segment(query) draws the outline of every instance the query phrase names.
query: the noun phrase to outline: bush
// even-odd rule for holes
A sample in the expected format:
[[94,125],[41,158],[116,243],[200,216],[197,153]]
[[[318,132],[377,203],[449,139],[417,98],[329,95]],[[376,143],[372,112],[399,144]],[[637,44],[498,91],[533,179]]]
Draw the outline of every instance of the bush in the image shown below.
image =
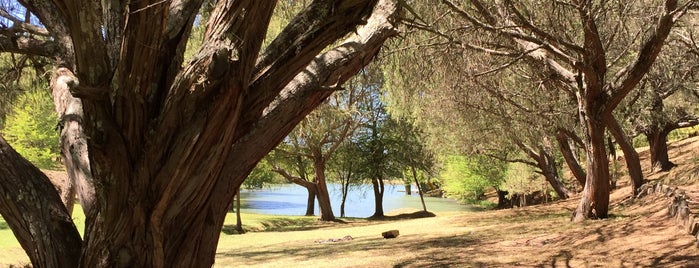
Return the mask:
[[3,134],[8,142],[12,145],[15,150],[39,168],[48,169],[56,168],[59,154],[59,133],[56,129],[57,119],[53,107],[52,99],[47,92],[40,90],[30,90],[21,95],[14,104],[12,111],[8,114],[5,127]]

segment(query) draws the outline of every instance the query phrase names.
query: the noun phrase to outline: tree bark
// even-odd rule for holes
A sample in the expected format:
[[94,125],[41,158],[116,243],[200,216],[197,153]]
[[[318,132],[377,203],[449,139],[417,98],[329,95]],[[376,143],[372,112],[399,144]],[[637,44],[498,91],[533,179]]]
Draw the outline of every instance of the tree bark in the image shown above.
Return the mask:
[[571,195],[570,191],[563,183],[560,178],[558,174],[558,169],[553,156],[550,152],[545,152],[542,150],[540,154],[539,168],[541,169],[544,176],[556,193],[560,199],[568,199]]
[[548,138],[544,138],[536,151],[531,147],[518,140],[516,142],[517,146],[522,150],[530,157],[535,160],[535,166],[541,170],[541,173],[549,183],[560,198],[565,199],[569,198],[571,194],[562,182],[558,174],[558,168],[552,153],[551,144]]
[[348,195],[352,173],[352,163],[348,168],[346,176],[344,176],[340,175],[341,179],[342,187],[341,191],[342,191],[341,201],[340,208],[341,217],[345,217],[346,216],[345,212],[345,208],[346,200]]
[[624,134],[622,129],[617,120],[611,114],[605,118],[606,124],[609,130],[612,134],[622,150],[629,174],[631,182],[633,195],[635,197],[644,181],[639,156],[629,138]]
[[581,199],[577,208],[572,215],[572,221],[579,222],[593,216],[599,218],[607,218],[608,214],[609,196],[609,168],[605,145],[605,126],[601,118],[593,118],[585,120],[587,128],[586,145],[586,153],[588,161],[586,182],[583,190]]
[[496,187],[496,191],[498,196],[498,201],[497,208],[501,209],[508,208],[512,208],[513,206],[512,200],[508,199],[507,196],[509,193],[508,191],[504,191]]
[[[75,267],[78,261],[82,267],[210,267],[214,262],[216,247],[225,216],[235,193],[255,164],[288,134],[299,121],[375,57],[386,39],[396,34],[397,4],[391,1],[312,1],[261,54],[261,49],[276,1],[217,1],[209,19],[203,45],[190,62],[184,63],[182,58],[188,35],[202,1],[186,0],[160,1],[57,1],[39,0],[24,4],[46,25],[56,42],[70,41],[76,46],[64,45],[66,61],[73,62],[80,83],[70,88],[71,94],[81,99],[83,107],[83,127],[86,133],[91,172],[94,179],[96,201],[86,219],[85,241],[80,247],[79,235],[65,235],[57,238],[41,230],[66,225],[39,218],[33,219],[42,238],[53,243],[50,248],[39,242],[26,249],[30,255],[37,254],[36,267],[60,249],[81,250],[81,258],[68,253],[73,262],[48,267]],[[17,188],[27,187],[29,197],[3,199],[14,206],[32,198],[46,198],[30,180],[17,182]],[[56,196],[46,199],[53,212],[65,210]],[[35,215],[46,209],[38,202],[24,214]],[[19,240],[32,240],[32,233],[17,233]],[[60,212],[61,219],[70,219],[66,212]],[[64,240],[77,236],[77,244]],[[21,220],[23,215],[6,214]],[[18,232],[18,224],[10,224]]]
[[317,194],[318,189],[317,188],[317,184],[309,181],[303,178],[293,176],[283,169],[277,166],[273,166],[272,170],[282,176],[288,181],[303,187],[308,191],[307,200],[307,204],[305,216],[311,216],[315,215],[315,202]]
[[316,195],[317,190],[315,185],[311,186],[313,187],[306,187],[308,193],[307,200],[307,204],[306,209],[305,216],[314,216],[315,214],[315,204],[317,193]]
[[57,191],[46,176],[7,144],[4,138],[0,135],[0,196],[0,213],[8,224],[21,245],[27,253],[34,267],[77,267],[80,259],[82,241],[69,213],[63,205]]
[[59,67],[53,74],[50,85],[52,92],[55,109],[59,118],[60,140],[61,157],[66,168],[68,178],[65,186],[57,186],[61,189],[66,189],[65,194],[61,193],[61,197],[68,211],[72,213],[74,199],[76,192],[85,215],[91,214],[95,198],[95,191],[88,156],[87,139],[83,131],[83,114],[82,101],[72,96],[69,90],[71,84],[77,83],[77,79],[70,70],[64,67]]
[[236,215],[236,231],[240,234],[246,233],[242,226],[241,209],[241,204],[240,187],[238,187],[236,191],[235,199]]

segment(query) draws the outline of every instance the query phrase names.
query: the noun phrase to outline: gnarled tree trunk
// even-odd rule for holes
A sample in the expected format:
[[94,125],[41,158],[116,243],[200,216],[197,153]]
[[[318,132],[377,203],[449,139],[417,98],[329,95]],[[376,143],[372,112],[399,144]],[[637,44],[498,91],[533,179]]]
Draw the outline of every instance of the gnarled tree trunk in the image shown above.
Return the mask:
[[586,148],[586,154],[589,162],[586,169],[587,176],[586,181],[579,204],[572,216],[572,220],[578,222],[590,217],[605,218],[608,216],[609,195],[609,167],[607,159],[605,144],[605,126],[601,118],[592,118],[584,121],[587,123]]
[[[283,139],[299,121],[375,57],[385,40],[396,34],[397,5],[390,0],[330,1],[311,1],[262,52],[262,46],[276,1],[216,1],[208,22],[202,46],[188,63],[183,63],[183,55],[190,31],[202,2],[193,0],[95,1],[70,0],[60,1],[21,1],[47,28],[52,38],[47,42],[60,48],[56,57],[66,61],[69,68],[74,70],[80,82],[70,87],[70,94],[81,99],[83,107],[83,120],[95,190],[95,201],[87,216],[84,243],[65,241],[66,237],[44,236],[53,246],[32,245],[27,251],[38,256],[36,266],[41,266],[41,258],[56,256],[62,249],[81,250],[82,256],[58,267],[75,267],[78,261],[82,267],[209,267],[213,264],[218,240],[225,216],[237,189],[259,160]],[[15,187],[36,198],[42,198],[39,186],[23,180]],[[38,216],[34,223],[40,228],[54,228],[50,220]],[[43,213],[44,206],[26,207],[25,215]],[[15,205],[30,199],[16,197],[5,201]],[[46,199],[49,205],[64,207],[57,198]],[[31,240],[33,234],[18,233],[19,240]],[[19,219],[23,216],[3,211],[5,217]]]

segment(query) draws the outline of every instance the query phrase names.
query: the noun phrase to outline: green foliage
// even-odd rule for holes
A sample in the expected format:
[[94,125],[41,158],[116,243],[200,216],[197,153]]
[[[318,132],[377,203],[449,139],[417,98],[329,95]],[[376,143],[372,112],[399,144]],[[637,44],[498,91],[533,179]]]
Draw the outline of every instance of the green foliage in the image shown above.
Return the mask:
[[509,163],[507,166],[506,176],[499,188],[510,193],[510,195],[518,193],[529,194],[544,189],[547,185],[546,181],[541,178],[543,177],[536,173],[534,168],[529,165],[521,163]]
[[272,167],[268,160],[264,159],[259,162],[245,180],[242,187],[246,189],[251,189],[262,188],[266,184],[271,184],[284,183],[285,181],[272,171]]
[[2,131],[5,137],[15,150],[39,168],[49,169],[56,168],[56,160],[59,155],[58,142],[59,138],[59,134],[56,128],[57,119],[53,109],[53,104],[48,93],[42,90],[32,90],[25,93],[19,97],[13,109],[8,116],[6,122],[6,128]]
[[457,198],[469,202],[475,202],[481,198],[487,188],[499,185],[503,181],[506,171],[506,164],[487,157],[475,155],[471,156],[455,155],[445,156],[443,163],[443,169],[439,176],[444,191],[447,196]]

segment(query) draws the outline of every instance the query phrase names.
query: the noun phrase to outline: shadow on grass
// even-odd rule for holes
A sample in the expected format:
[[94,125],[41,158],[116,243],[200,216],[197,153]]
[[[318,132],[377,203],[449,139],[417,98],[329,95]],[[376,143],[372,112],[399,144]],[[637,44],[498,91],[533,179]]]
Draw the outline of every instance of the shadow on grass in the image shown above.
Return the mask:
[[412,219],[433,217],[437,216],[433,213],[428,211],[416,211],[418,212],[408,213],[404,213],[396,215],[387,216],[379,217],[369,217],[368,220],[389,221],[399,220]]
[[0,230],[10,229],[9,228],[9,227],[7,223],[3,220],[0,220]]
[[[337,224],[361,223],[370,224],[373,222],[396,221],[401,220],[435,217],[436,215],[431,212],[418,211],[418,212],[398,214],[398,215],[385,216],[380,218],[351,218],[337,219],[331,222],[325,222],[312,218],[304,218],[282,217],[267,219],[260,222],[260,226],[252,226],[243,224],[243,229],[250,232],[287,232],[313,230],[332,227],[337,227]],[[222,231],[224,234],[229,235],[240,234],[236,229],[235,224],[223,225]]]
[[383,255],[387,252],[392,252],[397,246],[408,252],[417,252],[395,264],[394,267],[403,267],[407,266],[416,267],[482,267],[484,263],[474,262],[468,257],[457,254],[432,254],[436,252],[453,252],[465,245],[481,243],[479,239],[469,234],[453,236],[425,239],[415,235],[402,236],[395,239],[384,239],[379,236],[368,238],[366,236],[344,242],[319,244],[310,242],[304,245],[284,247],[270,246],[253,249],[242,252],[235,250],[219,252],[217,258],[245,259],[250,263],[264,263],[270,260],[282,260],[288,258],[301,259],[330,259],[342,257],[348,252],[366,252],[368,258],[372,255]]
[[[250,226],[243,224],[243,229],[249,231],[257,232],[261,231],[280,232],[300,231],[318,229],[324,227],[316,224],[317,220],[310,218],[293,218],[279,217],[265,220],[261,222],[261,226]],[[236,225],[224,225],[222,231],[223,233],[228,235],[235,234],[239,234],[236,229]]]

